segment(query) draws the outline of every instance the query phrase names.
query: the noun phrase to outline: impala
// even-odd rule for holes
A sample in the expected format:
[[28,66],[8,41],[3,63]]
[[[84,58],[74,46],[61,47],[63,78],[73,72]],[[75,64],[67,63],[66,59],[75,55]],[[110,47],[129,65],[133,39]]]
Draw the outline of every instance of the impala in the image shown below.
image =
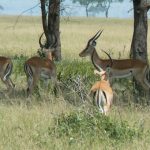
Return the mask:
[[2,57],[1,55],[0,60],[0,77],[3,82],[6,86],[8,91],[13,90],[15,85],[13,83],[10,77],[10,76],[12,72],[13,66],[12,62],[10,58]]
[[105,114],[106,116],[107,114],[110,109],[112,105],[113,99],[113,92],[111,86],[110,88],[109,80],[107,78],[106,71],[102,71],[100,72],[96,70],[95,69],[94,73],[100,75],[101,77],[101,81],[97,81],[92,87],[90,91],[90,93],[94,93],[94,105],[95,103],[98,107],[101,113]]
[[[130,76],[134,76],[137,81],[142,85],[145,90],[149,90],[150,88],[150,84],[147,79],[146,76],[149,70],[149,68],[148,64],[140,60],[136,59],[126,59],[118,60],[114,59],[110,60],[110,58],[108,59],[102,59],[99,57],[97,52],[95,48],[96,46],[96,41],[100,36],[102,32],[103,31],[99,31],[90,39],[89,40],[86,47],[79,55],[81,57],[91,56],[90,57],[92,62],[95,68],[100,71],[103,70],[107,70],[105,69],[109,68],[109,77],[110,79],[115,78],[122,78]],[[109,57],[110,57],[109,54],[108,54],[105,52]]]
[[41,43],[41,39],[43,35],[44,34],[42,34],[39,39],[39,44],[41,48],[42,53],[46,56],[42,58],[43,57],[36,56],[32,57],[25,62],[24,68],[25,74],[26,72],[28,86],[27,91],[27,95],[29,96],[32,92],[35,86],[36,86],[39,79],[40,78],[48,79],[52,79],[53,84],[57,85],[56,80],[56,67],[53,61],[53,59],[52,54],[55,49],[56,43],[56,38],[55,36],[55,41],[53,41],[51,45],[47,48],[44,47],[46,46]]

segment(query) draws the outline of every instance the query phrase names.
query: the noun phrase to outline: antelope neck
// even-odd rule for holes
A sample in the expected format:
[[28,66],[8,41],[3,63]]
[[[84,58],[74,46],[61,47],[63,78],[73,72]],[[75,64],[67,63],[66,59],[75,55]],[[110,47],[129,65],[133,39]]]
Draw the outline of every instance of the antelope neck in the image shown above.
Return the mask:
[[95,47],[94,49],[91,56],[91,60],[95,68],[100,71],[103,70],[101,68],[97,63],[97,62],[101,63],[101,61],[97,53]]

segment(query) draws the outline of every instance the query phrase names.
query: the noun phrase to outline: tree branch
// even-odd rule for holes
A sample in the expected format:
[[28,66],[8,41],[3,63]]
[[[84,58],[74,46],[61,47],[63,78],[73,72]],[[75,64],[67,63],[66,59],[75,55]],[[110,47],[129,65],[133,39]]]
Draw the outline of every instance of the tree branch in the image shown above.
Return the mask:
[[28,11],[29,11],[37,7],[40,3],[39,3],[34,6],[28,9],[21,12],[18,16],[13,26],[12,27],[14,30],[21,16]]

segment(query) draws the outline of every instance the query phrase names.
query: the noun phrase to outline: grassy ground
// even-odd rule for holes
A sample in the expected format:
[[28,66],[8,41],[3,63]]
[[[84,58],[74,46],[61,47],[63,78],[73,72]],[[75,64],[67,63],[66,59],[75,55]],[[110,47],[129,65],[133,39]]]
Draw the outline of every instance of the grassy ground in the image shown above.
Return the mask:
[[[101,127],[109,127],[115,130],[111,131],[113,135],[124,132],[130,134],[126,132],[128,128],[140,134],[139,136],[128,137],[122,137],[121,135],[119,139],[109,137],[108,130],[103,133],[95,124],[86,118],[87,114],[93,111],[94,108],[88,104],[80,105],[82,104],[73,105],[67,101],[65,97],[62,94],[59,98],[55,98],[52,94],[44,89],[40,88],[40,97],[36,94],[29,98],[25,97],[26,79],[22,67],[25,57],[19,57],[19,59],[14,59],[14,71],[12,75],[12,78],[16,85],[15,94],[10,96],[5,91],[4,93],[5,87],[1,82],[0,85],[1,90],[0,95],[0,149],[9,150],[13,149],[18,150],[23,149],[27,150],[32,149],[32,150],[63,149],[92,149],[96,150],[103,149],[133,149],[150,149],[149,140],[150,142],[150,111],[149,106],[134,104],[131,93],[126,93],[123,95],[121,90],[115,90],[115,95],[114,104],[109,119],[111,120],[109,124],[102,124],[105,122],[101,122]],[[61,25],[62,53],[63,59],[72,62],[74,59],[81,60],[78,56],[78,54],[86,45],[87,40],[100,29],[104,29],[104,31],[97,43],[97,50],[101,56],[100,49],[104,49],[111,52],[113,58],[119,58],[119,51],[121,54],[121,58],[128,58],[129,54],[133,28],[133,20],[107,19],[96,19],[91,18],[87,19],[83,18],[72,18],[68,21],[62,18]],[[39,46],[37,41],[42,31],[41,21],[39,17],[23,17],[16,23],[17,17],[5,16],[0,16],[0,44],[0,55],[9,56],[13,58],[17,55],[22,55],[28,57],[35,55]],[[73,113],[77,113],[77,124],[73,124],[74,128],[78,128],[74,134],[71,127],[66,121],[63,125],[57,121],[61,117],[68,121],[68,115],[72,119],[76,119]],[[59,69],[67,72],[65,64],[62,65],[58,65]],[[70,99],[75,99],[73,93],[69,95]],[[95,117],[94,123],[98,121],[99,117]],[[148,34],[148,41],[150,40],[150,36]],[[85,131],[82,126],[88,129]],[[93,70],[91,65],[91,74]],[[102,58],[106,56],[102,54]],[[90,124],[87,128],[86,124]],[[61,131],[63,136],[61,136],[60,131]],[[70,131],[67,135],[66,132]]]

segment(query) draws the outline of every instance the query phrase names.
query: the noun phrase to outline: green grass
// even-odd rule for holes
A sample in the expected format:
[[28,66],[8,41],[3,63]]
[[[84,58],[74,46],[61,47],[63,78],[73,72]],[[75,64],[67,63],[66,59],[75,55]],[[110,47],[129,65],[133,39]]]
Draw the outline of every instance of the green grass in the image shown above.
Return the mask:
[[[69,22],[62,18],[61,23],[62,55],[64,60],[60,63],[56,63],[59,82],[62,92],[58,97],[54,97],[50,88],[48,90],[44,88],[42,84],[39,85],[39,89],[30,97],[26,99],[26,78],[23,69],[23,65],[26,59],[36,54],[39,47],[38,42],[38,38],[42,31],[41,19],[38,17],[21,17],[18,23],[14,26],[17,17],[7,16],[0,16],[1,21],[0,24],[0,44],[0,55],[8,56],[12,58],[14,65],[12,76],[12,78],[16,85],[15,93],[10,95],[5,91],[6,87],[0,82],[0,149],[5,150],[16,149],[32,150],[69,149],[92,149],[96,150],[103,149],[109,150],[116,149],[122,150],[131,149],[150,149],[149,140],[150,142],[150,110],[146,103],[135,103],[132,94],[132,83],[130,78],[121,80],[122,81],[115,80],[113,88],[114,90],[114,103],[108,117],[101,116],[95,109],[91,102],[91,98],[86,98],[91,85],[100,78],[93,75],[93,67],[89,59],[83,59],[79,58],[78,54],[86,45],[87,40],[99,29],[104,29],[104,31],[97,43],[97,50],[102,57],[107,57],[101,53],[100,49],[104,49],[107,51],[111,51],[113,58],[119,58],[119,52],[121,52],[121,58],[128,58],[131,43],[133,26],[133,21],[131,20],[114,19],[84,18],[70,18]],[[77,79],[81,80],[82,93],[84,93],[83,98],[87,100],[83,105],[82,101],[81,94],[75,83]],[[139,97],[139,101],[143,101],[145,98]],[[148,34],[148,41],[150,40],[150,36]],[[125,45],[125,52],[123,50]]]

